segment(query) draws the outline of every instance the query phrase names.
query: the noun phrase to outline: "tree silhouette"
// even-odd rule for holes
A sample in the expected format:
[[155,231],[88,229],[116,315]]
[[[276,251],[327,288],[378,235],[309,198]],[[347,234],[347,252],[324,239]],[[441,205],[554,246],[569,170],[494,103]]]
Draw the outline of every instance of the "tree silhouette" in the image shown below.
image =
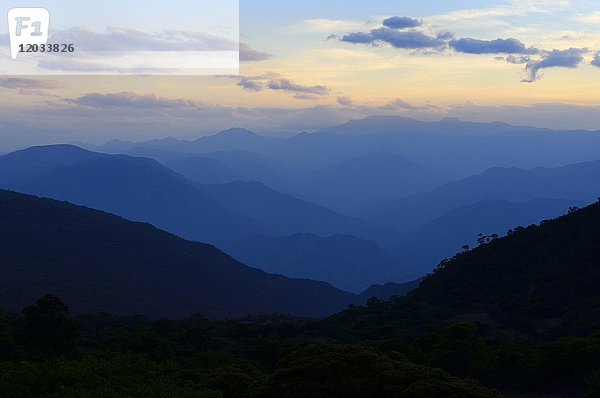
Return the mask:
[[46,295],[37,300],[37,304],[23,309],[23,317],[18,324],[18,331],[19,339],[22,344],[27,345],[29,349],[34,350],[42,354],[49,354],[61,356],[70,354],[73,350],[75,341],[79,335],[79,325],[70,317],[68,308],[58,297],[51,295]]

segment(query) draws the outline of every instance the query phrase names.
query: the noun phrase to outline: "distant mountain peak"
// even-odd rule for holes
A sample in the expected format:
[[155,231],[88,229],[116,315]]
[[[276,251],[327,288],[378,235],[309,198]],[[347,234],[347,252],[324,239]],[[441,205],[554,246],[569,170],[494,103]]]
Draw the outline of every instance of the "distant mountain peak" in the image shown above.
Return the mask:
[[28,148],[13,152],[7,155],[13,155],[26,153],[30,153],[49,152],[47,153],[56,152],[63,152],[67,151],[72,152],[77,152],[86,153],[84,152],[92,153],[92,152],[75,145],[69,144],[50,144],[52,145],[47,145],[33,146]]
[[215,136],[224,137],[224,136],[231,137],[259,137],[259,135],[249,130],[242,128],[232,128],[225,130],[221,131],[216,134],[215,134],[211,137],[217,137]]
[[382,133],[386,134],[393,133],[442,133],[465,134],[489,134],[525,130],[529,131],[548,130],[522,126],[514,126],[506,123],[498,122],[475,122],[463,121],[455,117],[448,117],[435,121],[419,120],[403,116],[393,115],[373,115],[362,119],[352,120],[346,123],[320,130],[319,132],[327,132],[342,135],[365,135]]
[[442,119],[441,118],[440,123],[462,123],[462,122],[459,118],[453,117],[448,117],[446,118]]

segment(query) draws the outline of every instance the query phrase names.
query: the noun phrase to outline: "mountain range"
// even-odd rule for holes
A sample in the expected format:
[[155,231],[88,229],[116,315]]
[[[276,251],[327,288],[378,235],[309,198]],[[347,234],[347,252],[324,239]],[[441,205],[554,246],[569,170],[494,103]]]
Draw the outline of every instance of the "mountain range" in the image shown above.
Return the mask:
[[[595,132],[549,130],[510,126],[502,123],[463,123],[453,118],[433,123],[393,117],[373,117],[312,133],[302,133],[290,138],[262,136],[243,129],[233,129],[190,142],[171,138],[138,143],[112,142],[94,152],[67,145],[28,148],[0,157],[0,188],[72,202],[153,225],[184,238],[217,245],[250,265],[291,276],[320,279],[356,293],[374,283],[407,282],[428,273],[444,258],[450,257],[465,245],[474,247],[477,233],[503,235],[508,229],[564,214],[572,207],[594,202],[600,191],[599,134]],[[560,149],[552,158],[548,151]],[[349,268],[361,276],[345,273]]]
[[[514,229],[506,237],[494,239],[475,248],[458,254],[444,262],[415,289],[406,296],[360,308],[355,308],[334,316],[334,322],[350,329],[358,327],[368,330],[370,338],[383,338],[392,335],[401,329],[404,334],[458,322],[475,322],[480,330],[492,338],[511,336],[546,339],[558,336],[586,336],[600,329],[600,297],[597,287],[600,282],[600,202],[581,209],[573,210],[567,215],[540,223]],[[403,328],[396,328],[400,321]]]
[[76,313],[91,313],[108,312],[127,315],[140,314],[152,317],[184,317],[196,313],[219,318],[243,316],[247,314],[287,313],[302,316],[322,316],[343,308],[356,300],[356,296],[336,289],[325,283],[273,275],[243,265],[212,246],[184,240],[147,224],[132,222],[110,214],[61,202],[1,190],[0,199],[0,298],[3,309],[11,311],[19,310],[42,295],[49,293],[61,296]]
[[[513,126],[503,123],[477,123],[463,122],[457,119],[447,119],[437,122],[425,122],[397,116],[374,116],[310,133],[301,133],[290,138],[263,136],[241,129],[233,129],[193,141],[171,139],[132,143],[114,142],[99,148],[100,152],[131,154],[151,157],[163,162],[165,150],[172,161],[178,152],[180,157],[201,156],[219,160],[234,170],[233,164],[244,164],[251,173],[239,168],[235,171],[241,179],[261,182],[272,188],[294,196],[328,206],[338,211],[344,211],[361,199],[383,201],[402,195],[408,195],[435,188],[441,184],[480,174],[489,169],[513,167],[528,170],[538,167],[555,168],[583,162],[596,161],[600,152],[600,132],[551,130],[522,126]],[[366,197],[356,197],[357,189],[348,189],[365,181],[368,170],[372,170],[374,180]],[[395,179],[385,178],[386,163],[400,174]],[[422,181],[412,181],[405,176],[414,176],[415,167],[424,172]],[[362,173],[349,172],[344,174],[344,165],[361,167]],[[314,186],[326,188],[323,193]],[[248,162],[248,158],[261,161]],[[223,153],[228,155],[225,163]]]
[[[153,160],[122,155],[107,155],[64,146],[39,148],[22,151],[22,157],[30,151],[37,153],[46,150],[56,153],[61,150],[65,158],[69,159],[77,152],[77,157],[87,155],[87,159],[82,161],[66,160],[67,165],[52,166],[45,169],[39,168],[34,176],[16,181],[0,183],[3,187],[20,192],[67,201],[113,213],[135,221],[149,222],[159,227],[187,238],[212,243],[222,240],[265,234],[287,235],[300,232],[327,235],[342,233],[354,234],[368,238],[385,234],[385,228],[373,227],[358,219],[336,213],[326,208],[272,190],[260,183],[238,181],[226,184],[199,184],[191,181]],[[3,160],[14,170],[28,167],[34,154],[22,162],[16,157]]]
[[348,213],[375,223],[385,223],[404,231],[409,231],[422,227],[448,212],[459,207],[471,205],[483,200],[503,200],[515,202],[523,202],[541,198],[577,200],[589,203],[595,201],[600,191],[600,161],[594,161],[553,168],[536,168],[527,170],[516,168],[492,168],[480,174],[446,184],[432,191],[411,195],[406,197],[368,203],[357,207]]
[[277,237],[259,236],[223,243],[218,245],[238,260],[268,272],[293,277],[306,277],[314,280],[325,281],[340,289],[356,293],[360,293],[374,284],[383,284],[392,280],[410,280],[413,275],[409,274],[394,259],[372,242],[346,235],[337,235],[324,237],[308,234],[297,234],[286,237]]

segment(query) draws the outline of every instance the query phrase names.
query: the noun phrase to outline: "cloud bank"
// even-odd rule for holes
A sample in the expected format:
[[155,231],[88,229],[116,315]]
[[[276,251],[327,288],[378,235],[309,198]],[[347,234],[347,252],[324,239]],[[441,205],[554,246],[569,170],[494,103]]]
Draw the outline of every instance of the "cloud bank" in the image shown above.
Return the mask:
[[264,90],[269,90],[290,93],[294,95],[294,98],[301,100],[315,100],[322,96],[328,95],[331,91],[330,87],[323,85],[305,85],[297,83],[287,78],[276,73],[268,73],[258,76],[246,76],[241,78],[237,85],[249,92],[260,92]]
[[[577,48],[545,50],[532,47],[515,38],[500,38],[489,40],[468,37],[462,38],[456,38],[452,32],[441,30],[436,32],[424,21],[408,17],[393,16],[382,21],[382,26],[367,32],[354,32],[339,36],[333,33],[329,38],[356,45],[388,46],[398,49],[427,51],[429,53],[456,53],[476,55],[496,55],[495,60],[505,60],[508,64],[519,65],[526,65],[525,70],[526,77],[521,81],[531,83],[537,81],[541,76],[540,70],[552,68],[578,68],[585,60],[585,54],[591,52],[585,48]],[[594,56],[591,65],[600,67],[600,52]]]
[[539,78],[539,73],[542,69],[559,67],[576,69],[584,60],[584,56],[588,51],[587,49],[571,48],[566,50],[554,50],[545,54],[545,55],[540,61],[531,61],[527,64],[526,69],[528,76],[523,80],[530,83],[535,81]]

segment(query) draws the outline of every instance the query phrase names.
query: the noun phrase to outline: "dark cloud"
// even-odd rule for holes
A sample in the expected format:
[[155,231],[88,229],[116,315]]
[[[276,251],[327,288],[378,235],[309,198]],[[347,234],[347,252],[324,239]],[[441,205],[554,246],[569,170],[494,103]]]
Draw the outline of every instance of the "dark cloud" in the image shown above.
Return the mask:
[[372,31],[371,33],[375,40],[385,42],[396,48],[409,49],[437,48],[446,44],[444,40],[434,37],[429,36],[419,31],[399,31],[387,28],[380,28]]
[[534,49],[528,49],[525,44],[518,40],[513,38],[506,39],[486,40],[482,40],[470,38],[460,38],[462,39],[452,40],[449,42],[449,46],[456,51],[471,54],[530,54],[538,51]]
[[[487,54],[498,55],[493,58],[497,61],[504,61],[510,64],[526,65],[527,78],[522,81],[531,82],[537,80],[540,70],[553,67],[576,68],[584,61],[583,55],[589,51],[585,49],[572,48],[567,50],[560,50],[548,51],[528,46],[516,38],[485,40],[473,38],[465,38],[455,39],[453,32],[441,31],[434,35],[424,28],[418,29],[425,24],[419,20],[407,17],[391,17],[384,20],[382,27],[366,32],[354,32],[340,36],[333,34],[327,38],[354,44],[369,44],[375,46],[386,44],[399,49],[421,50],[418,53],[442,53],[451,49],[458,53],[475,54]],[[600,53],[599,51],[591,62],[593,66],[600,67]]]
[[256,81],[251,78],[243,78],[239,81],[238,85],[247,91],[258,92],[262,91],[264,87],[261,83]]
[[354,105],[354,101],[350,98],[346,96],[341,96],[337,97],[337,102],[339,105],[346,106],[352,106]]
[[0,78],[0,87],[5,89],[28,90],[50,90],[62,88],[65,86],[62,83],[57,81],[44,79],[37,79],[15,78]]
[[345,35],[340,38],[340,41],[356,44],[370,44],[374,42],[373,34],[369,33],[357,32],[356,33],[352,33]]
[[240,55],[240,62],[255,62],[262,61],[270,59],[272,55],[265,52],[260,51],[252,49],[247,45],[241,42],[239,47]]
[[402,31],[385,27],[371,30],[371,33],[360,33],[362,32],[352,33],[344,36],[339,40],[346,42],[357,44],[369,44],[386,43],[396,48],[403,49],[414,49],[437,48],[446,45],[446,41],[437,37],[433,37],[419,31]]
[[436,36],[438,39],[446,41],[452,40],[455,36],[454,33],[453,33],[449,31],[442,31],[444,32],[439,32]]
[[533,82],[538,79],[540,70],[548,68],[562,67],[563,68],[577,68],[584,60],[583,55],[587,53],[588,49],[573,48],[565,50],[554,50],[545,54],[545,56],[539,61],[532,61],[527,64],[526,70],[528,75],[524,82]]
[[527,55],[514,55],[510,55],[506,57],[506,62],[513,64],[526,64],[530,62],[531,62],[531,56]]
[[272,90],[279,90],[291,92],[295,93],[299,93],[317,95],[325,95],[329,93],[330,89],[326,86],[321,85],[313,86],[309,86],[298,84],[288,79],[284,78],[277,78],[269,81],[266,86]]
[[81,106],[95,108],[145,109],[167,109],[190,108],[195,108],[199,106],[198,102],[182,99],[172,99],[161,97],[155,94],[145,95],[129,92],[122,92],[120,93],[103,94],[99,93],[89,93],[75,99],[70,99],[65,101]]
[[[307,85],[299,84],[277,73],[270,72],[263,75],[253,76],[244,76],[239,80],[238,85],[247,91],[254,92],[260,92],[264,90],[282,91],[294,94],[294,98],[304,100],[314,100],[321,96],[327,95],[332,90],[328,87],[323,85]],[[238,78],[237,76],[231,76]]]
[[408,17],[401,17],[396,16],[385,19],[382,24],[386,27],[394,29],[400,29],[415,28],[423,25],[423,22],[420,20]]

